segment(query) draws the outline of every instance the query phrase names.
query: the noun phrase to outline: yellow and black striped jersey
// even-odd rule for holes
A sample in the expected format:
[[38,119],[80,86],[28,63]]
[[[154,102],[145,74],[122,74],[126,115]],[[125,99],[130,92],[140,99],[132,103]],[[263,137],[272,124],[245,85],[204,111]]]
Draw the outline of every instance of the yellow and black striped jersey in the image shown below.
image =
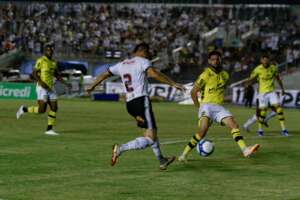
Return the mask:
[[51,60],[45,56],[42,56],[36,61],[35,68],[37,70],[40,77],[42,81],[46,83],[49,87],[50,88],[52,88],[54,84],[54,81],[55,71],[57,68],[57,66],[56,61],[52,60]]
[[200,75],[196,81],[195,83],[200,89],[201,97],[199,102],[204,103],[223,104],[224,100],[225,86],[229,79],[229,75],[226,71],[222,70],[223,71],[217,72],[215,69],[211,67],[207,67]]
[[262,94],[273,92],[275,89],[274,79],[277,75],[278,77],[278,69],[276,65],[269,65],[267,68],[265,67],[261,64],[262,65],[258,65],[252,72],[250,76],[251,80],[253,78],[257,79],[257,80],[259,84],[259,93]]

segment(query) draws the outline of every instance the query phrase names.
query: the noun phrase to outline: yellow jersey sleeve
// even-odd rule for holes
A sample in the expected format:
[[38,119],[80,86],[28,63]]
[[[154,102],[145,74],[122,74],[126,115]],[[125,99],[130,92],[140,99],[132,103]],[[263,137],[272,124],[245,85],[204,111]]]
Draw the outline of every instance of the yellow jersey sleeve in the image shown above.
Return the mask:
[[207,70],[206,70],[200,74],[198,78],[195,82],[195,86],[196,84],[199,88],[203,88],[205,85],[207,81],[207,76],[208,78],[207,74]]
[[40,57],[36,62],[34,68],[39,71],[40,69],[41,71],[42,65],[42,60]]
[[257,71],[258,68],[257,67],[251,72],[250,79],[257,79],[257,78],[259,74],[258,73],[258,69]]
[[226,85],[230,82],[228,82],[230,77],[228,72],[224,71],[223,72],[223,73],[225,85]]
[[273,71],[274,77],[278,76],[279,75],[278,66],[274,65],[273,67]]

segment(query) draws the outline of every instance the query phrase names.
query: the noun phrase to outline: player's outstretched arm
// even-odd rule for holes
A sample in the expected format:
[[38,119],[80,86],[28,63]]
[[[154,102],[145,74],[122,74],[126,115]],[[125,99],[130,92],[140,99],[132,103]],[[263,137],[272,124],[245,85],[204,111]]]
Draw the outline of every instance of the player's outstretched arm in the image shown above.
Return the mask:
[[147,70],[147,74],[148,76],[153,78],[157,80],[162,83],[165,83],[173,87],[174,87],[179,90],[184,91],[187,89],[182,85],[175,82],[167,76],[164,74],[155,69],[156,68],[151,67]]
[[55,70],[55,75],[56,79],[60,81],[62,83],[69,88],[71,88],[72,87],[70,83],[68,83],[63,79],[61,75],[58,71],[59,70]]
[[275,77],[278,83],[281,88],[282,92],[282,95],[285,95],[285,91],[281,77],[278,75],[276,76]]
[[109,72],[107,71],[98,76],[96,80],[87,88],[87,92],[89,93],[93,91],[98,84],[99,84],[111,76],[113,75]]
[[244,86],[245,87],[246,87],[250,85],[253,85],[255,83],[256,79],[257,78],[250,77],[245,81]]
[[190,93],[191,95],[191,97],[195,106],[198,108],[200,107],[200,105],[198,99],[198,93],[200,90],[200,89],[195,83]]

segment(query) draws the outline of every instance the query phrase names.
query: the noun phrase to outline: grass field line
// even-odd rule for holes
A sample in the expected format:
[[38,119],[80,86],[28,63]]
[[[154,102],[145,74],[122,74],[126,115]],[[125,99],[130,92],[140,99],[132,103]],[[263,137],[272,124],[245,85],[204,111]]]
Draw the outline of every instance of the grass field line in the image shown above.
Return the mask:
[[[300,135],[292,135],[290,133],[288,137],[279,135],[260,136],[256,136],[244,137],[245,139],[250,140],[248,139],[252,140],[268,138],[286,138],[295,137],[299,137]],[[177,139],[175,140],[165,141],[161,141],[160,144],[163,145],[170,145],[174,144],[185,143],[189,142],[189,140]],[[233,139],[229,137],[217,138],[212,138],[214,137],[208,139],[211,139],[209,140],[218,141],[232,141]]]

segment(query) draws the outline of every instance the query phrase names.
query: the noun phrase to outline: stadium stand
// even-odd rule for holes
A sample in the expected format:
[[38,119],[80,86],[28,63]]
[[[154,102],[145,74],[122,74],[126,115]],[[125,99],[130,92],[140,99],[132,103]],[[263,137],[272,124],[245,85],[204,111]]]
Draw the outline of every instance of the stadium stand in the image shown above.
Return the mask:
[[[83,3],[34,3],[15,2],[11,3],[0,4],[0,9],[2,21],[0,25],[1,29],[0,35],[1,47],[0,53],[4,53],[16,47],[24,50],[28,55],[35,56],[40,55],[44,44],[50,41],[54,41],[56,48],[56,53],[63,56],[86,58],[92,57],[97,58],[105,57],[105,53],[117,51],[119,56],[126,56],[137,42],[144,41],[149,42],[154,50],[156,56],[160,57],[162,62],[158,63],[158,67],[177,79],[194,79],[196,74],[200,71],[207,54],[210,50],[215,49],[222,51],[225,56],[224,60],[225,66],[231,73],[234,81],[244,78],[257,63],[258,56],[264,51],[270,51],[278,63],[285,63],[289,67],[298,65],[300,56],[299,45],[300,41],[299,34],[300,19],[292,13],[291,7],[286,5],[245,6],[241,5],[198,6],[192,7],[187,4],[105,4]],[[192,45],[174,55],[171,50],[184,46],[190,41]]]

